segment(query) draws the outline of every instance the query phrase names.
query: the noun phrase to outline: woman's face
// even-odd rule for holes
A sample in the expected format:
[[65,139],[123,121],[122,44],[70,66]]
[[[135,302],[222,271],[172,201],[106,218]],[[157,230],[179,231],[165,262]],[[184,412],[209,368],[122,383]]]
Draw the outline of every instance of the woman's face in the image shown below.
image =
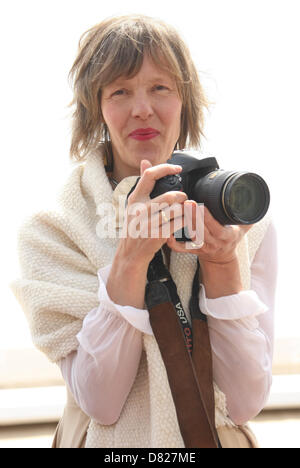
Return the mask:
[[109,130],[112,145],[114,161],[114,176],[119,182],[123,177],[140,174],[140,160],[147,159],[154,165],[166,162],[170,157],[179,138],[182,103],[180,99],[175,81],[169,74],[156,66],[149,57],[145,56],[141,69],[136,76],[130,79],[122,76],[102,89],[101,107],[104,120]]

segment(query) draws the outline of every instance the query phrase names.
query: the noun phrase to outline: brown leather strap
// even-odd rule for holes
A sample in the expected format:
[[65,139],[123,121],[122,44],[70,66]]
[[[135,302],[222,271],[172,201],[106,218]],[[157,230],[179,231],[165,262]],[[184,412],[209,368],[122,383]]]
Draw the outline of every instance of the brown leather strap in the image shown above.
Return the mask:
[[[202,366],[197,366],[197,371],[194,367],[193,360],[198,361],[199,352],[202,352],[202,348],[196,348],[196,352],[192,361],[189,353],[186,347],[182,330],[174,307],[171,302],[163,302],[148,309],[153,332],[156,339],[165,365],[170,386],[175,406],[180,429],[186,448],[217,448],[218,444],[215,433],[214,421],[212,425],[212,404],[211,395],[209,395],[210,407],[209,413],[206,409],[206,405],[202,399],[209,394],[211,387],[206,389],[206,384],[203,379],[200,390],[196,374],[202,377]],[[196,323],[196,332],[199,337],[206,331]],[[201,361],[204,359],[201,355]],[[207,371],[204,374],[209,375]]]
[[193,350],[192,359],[199,386],[200,392],[206,408],[210,422],[211,427],[214,433],[215,440],[218,440],[218,437],[215,425],[215,404],[213,380],[212,354],[207,321],[194,318],[192,322],[193,334]]

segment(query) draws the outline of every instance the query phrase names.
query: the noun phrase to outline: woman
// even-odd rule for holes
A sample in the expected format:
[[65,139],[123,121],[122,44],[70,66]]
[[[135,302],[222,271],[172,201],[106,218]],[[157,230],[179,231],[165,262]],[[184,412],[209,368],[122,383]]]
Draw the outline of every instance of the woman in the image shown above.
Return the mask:
[[[89,30],[81,39],[78,55],[71,71],[74,84],[74,110],[71,155],[80,162],[71,175],[60,197],[61,211],[36,213],[20,230],[19,247],[23,278],[13,283],[13,289],[28,317],[35,345],[60,367],[68,389],[69,400],[55,437],[54,447],[184,447],[164,366],[150,323],[144,300],[148,266],[155,253],[161,248],[188,317],[188,303],[198,258],[202,275],[199,301],[202,312],[207,315],[212,351],[216,410],[216,425],[222,447],[252,447],[256,445],[245,423],[263,408],[270,390],[273,341],[273,318],[276,275],[276,243],[274,228],[268,216],[254,226],[221,226],[205,208],[204,244],[198,244],[197,234],[191,249],[175,241],[174,233],[178,226],[194,227],[197,205],[182,192],[168,192],[153,200],[149,196],[157,179],[170,174],[179,174],[182,167],[166,164],[175,148],[198,147],[202,133],[203,113],[207,103],[189,52],[176,31],[162,22],[143,16],[125,16],[106,20]],[[129,210],[136,202],[144,205],[143,217],[150,225],[157,221],[161,229],[156,237],[121,236],[124,220],[120,213],[113,234],[102,236],[108,219],[101,208],[109,202],[122,213],[125,198],[139,175],[141,179],[127,201],[126,221],[135,221],[137,214]],[[175,210],[152,210],[154,201],[176,206]],[[191,217],[184,219],[183,210],[189,205]],[[162,233],[163,226],[170,228],[168,236]]]

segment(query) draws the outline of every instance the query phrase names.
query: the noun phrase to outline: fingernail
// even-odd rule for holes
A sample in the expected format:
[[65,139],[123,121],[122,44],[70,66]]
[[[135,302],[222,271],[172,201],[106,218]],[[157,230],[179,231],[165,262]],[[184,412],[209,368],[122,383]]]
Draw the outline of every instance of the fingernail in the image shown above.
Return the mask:
[[195,208],[195,202],[192,200],[186,200],[185,203],[185,205],[187,205],[189,210],[193,211]]
[[186,218],[187,221],[190,222],[192,221],[193,213],[193,202],[189,200],[188,200],[184,202],[184,214]]

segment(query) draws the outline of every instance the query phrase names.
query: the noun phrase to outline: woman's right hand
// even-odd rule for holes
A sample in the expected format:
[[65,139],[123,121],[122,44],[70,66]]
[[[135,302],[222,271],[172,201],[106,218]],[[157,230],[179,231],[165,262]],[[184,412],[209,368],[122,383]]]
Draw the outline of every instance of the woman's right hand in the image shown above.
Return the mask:
[[120,249],[126,258],[139,263],[148,265],[157,251],[163,246],[174,232],[184,227],[183,204],[187,200],[187,196],[184,192],[176,191],[170,191],[151,199],[150,194],[154,187],[157,180],[167,175],[179,174],[183,170],[181,166],[167,164],[161,164],[156,166],[152,166],[149,160],[142,160],[140,168],[141,177],[137,185],[128,198],[125,222],[123,228],[122,238],[120,242]]
[[[148,160],[142,160],[141,165],[141,177],[137,185],[128,198],[126,213],[125,226],[114,258],[106,286],[108,294],[113,302],[120,305],[131,306],[140,309],[144,309],[144,298],[148,267],[150,262],[155,254],[175,231],[184,226],[183,204],[187,198],[186,193],[175,191],[165,193],[151,200],[150,195],[157,180],[167,175],[181,173],[182,167],[169,164],[161,164],[153,167]],[[151,226],[155,227],[157,237],[151,237]],[[165,215],[161,214],[161,203],[165,203],[163,207]],[[172,204],[174,209],[170,210]],[[137,232],[141,234],[136,237]]]

